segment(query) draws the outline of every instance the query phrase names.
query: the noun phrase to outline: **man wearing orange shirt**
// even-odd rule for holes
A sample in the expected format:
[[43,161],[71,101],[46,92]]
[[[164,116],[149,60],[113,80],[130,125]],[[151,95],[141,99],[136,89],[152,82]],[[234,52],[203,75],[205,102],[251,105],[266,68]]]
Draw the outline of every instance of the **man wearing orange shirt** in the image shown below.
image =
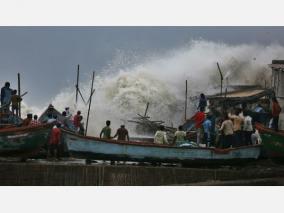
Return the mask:
[[77,113],[74,117],[73,119],[73,123],[75,127],[76,131],[80,126],[80,121],[81,111],[77,111]]
[[198,146],[201,141],[201,135],[202,137],[201,131],[202,123],[204,122],[205,118],[204,108],[201,108],[200,111],[199,111],[192,117],[193,121],[194,119],[195,125],[197,136],[197,140],[196,142]]

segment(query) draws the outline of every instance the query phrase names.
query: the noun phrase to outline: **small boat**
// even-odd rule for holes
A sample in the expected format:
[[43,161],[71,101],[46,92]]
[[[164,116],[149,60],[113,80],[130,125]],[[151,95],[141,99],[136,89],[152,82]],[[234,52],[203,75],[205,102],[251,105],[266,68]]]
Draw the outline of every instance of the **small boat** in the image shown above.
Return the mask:
[[69,152],[72,156],[86,159],[103,160],[133,161],[142,162],[153,162],[176,163],[185,163],[195,161],[216,161],[257,159],[260,155],[261,145],[248,146],[244,147],[224,149],[210,148],[178,147],[167,145],[159,145],[147,142],[108,140],[95,137],[83,136],[62,130],[62,134],[63,140]]
[[255,125],[261,136],[263,148],[263,153],[261,154],[265,157],[272,158],[284,158],[284,131],[282,130],[276,131],[270,128],[265,127],[265,126],[259,123],[256,123]]
[[1,129],[0,132],[0,157],[27,157],[38,152],[43,145],[46,144],[52,127],[51,125],[39,125],[41,126],[29,127],[16,127]]
[[38,120],[42,123],[46,123],[48,119],[48,116],[49,114],[53,116],[53,119],[56,115],[56,120],[60,123],[64,125],[64,129],[65,128],[71,131],[75,131],[77,129],[74,126],[73,122],[71,120],[71,116],[67,117],[63,116],[58,110],[54,108],[54,106],[50,104],[47,108],[40,116]]

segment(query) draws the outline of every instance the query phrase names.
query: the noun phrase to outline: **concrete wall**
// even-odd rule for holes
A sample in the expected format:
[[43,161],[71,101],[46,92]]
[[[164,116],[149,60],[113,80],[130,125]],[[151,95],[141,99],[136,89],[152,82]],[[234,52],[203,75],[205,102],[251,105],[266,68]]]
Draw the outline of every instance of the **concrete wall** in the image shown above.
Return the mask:
[[34,186],[34,185],[41,186],[41,185],[52,186],[60,185],[65,186],[104,185],[112,186],[121,185],[146,185],[150,186],[155,185],[176,185],[203,182],[213,180],[225,181],[230,180],[279,177],[284,177],[284,168],[270,169],[215,169],[181,168],[171,167],[150,167],[128,166],[85,165],[59,165],[55,164],[43,165],[24,163],[0,163],[0,185],[8,185],[15,186],[19,185]]

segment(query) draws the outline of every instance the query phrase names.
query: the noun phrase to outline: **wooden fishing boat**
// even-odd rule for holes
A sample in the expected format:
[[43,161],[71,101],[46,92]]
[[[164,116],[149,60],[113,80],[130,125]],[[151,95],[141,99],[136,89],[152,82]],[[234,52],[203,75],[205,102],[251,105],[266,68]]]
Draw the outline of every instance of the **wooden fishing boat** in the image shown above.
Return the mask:
[[56,120],[60,123],[64,125],[64,129],[65,128],[71,131],[75,131],[76,129],[71,119],[71,116],[67,117],[63,116],[58,110],[54,108],[54,106],[50,104],[47,108],[40,116],[38,120],[42,123],[46,123],[48,119],[48,116],[49,114],[53,116],[54,118],[56,115]]
[[260,134],[262,139],[263,151],[262,155],[265,157],[274,158],[284,158],[284,132],[283,130],[279,130],[277,133],[275,130],[268,128],[263,125],[259,123],[256,123],[255,125],[258,130]]
[[0,157],[27,157],[31,155],[37,153],[44,144],[46,144],[52,127],[52,125],[39,125],[41,126],[29,127],[21,127],[1,129],[0,132]]
[[245,147],[224,149],[210,148],[194,148],[176,147],[168,145],[159,145],[147,142],[122,141],[101,139],[94,137],[82,136],[63,130],[62,133],[63,140],[66,145],[68,150],[72,156],[88,159],[103,160],[116,160],[129,161],[148,162],[183,163],[195,161],[216,161],[233,160],[256,159],[260,156],[261,146],[259,145]]

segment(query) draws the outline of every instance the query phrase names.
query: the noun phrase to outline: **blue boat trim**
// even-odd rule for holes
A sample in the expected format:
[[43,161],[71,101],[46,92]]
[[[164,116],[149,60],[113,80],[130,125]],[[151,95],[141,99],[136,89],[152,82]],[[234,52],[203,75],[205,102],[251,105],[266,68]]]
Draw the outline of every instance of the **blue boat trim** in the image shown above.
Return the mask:
[[166,145],[162,145],[129,141],[131,142],[125,141],[108,140],[95,137],[83,136],[77,135],[63,130],[63,139],[67,146],[68,151],[73,154],[83,157],[85,156],[89,158],[100,159],[120,159],[138,161],[147,161],[147,159],[151,159],[151,161],[155,161],[180,162],[192,160],[220,160],[243,159],[257,159],[260,155],[261,145],[248,146],[236,148],[223,149],[209,148],[201,148],[197,147],[191,148],[178,147]]

